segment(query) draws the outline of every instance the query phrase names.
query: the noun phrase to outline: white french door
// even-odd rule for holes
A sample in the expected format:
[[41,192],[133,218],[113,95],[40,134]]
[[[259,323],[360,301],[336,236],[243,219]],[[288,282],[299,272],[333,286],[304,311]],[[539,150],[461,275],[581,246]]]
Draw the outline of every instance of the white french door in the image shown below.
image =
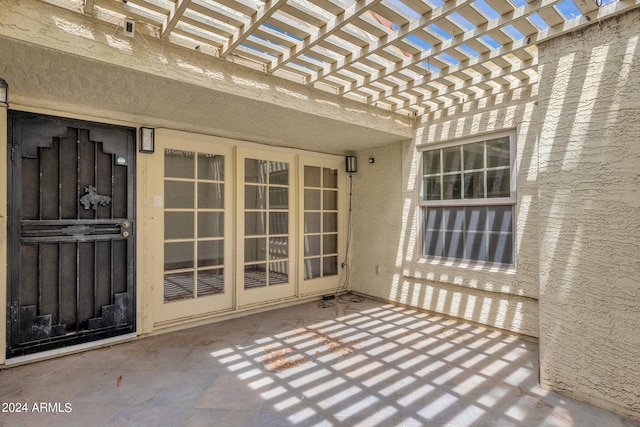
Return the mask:
[[223,145],[212,145],[168,138],[157,138],[156,151],[151,161],[155,163],[152,168],[160,176],[151,183],[162,224],[162,285],[155,294],[155,321],[159,322],[202,315],[229,309],[233,307],[233,161],[233,148]]
[[300,220],[298,235],[301,242],[299,252],[301,267],[299,272],[300,296],[315,294],[336,292],[341,285],[340,279],[347,280],[343,273],[343,262],[345,262],[346,228],[344,186],[344,174],[340,173],[343,162],[334,158],[319,158],[300,156],[299,187],[298,193],[299,197]]
[[142,209],[151,224],[145,227],[151,232],[141,256],[151,262],[148,279],[153,288],[154,324],[163,327],[184,321],[281,301],[333,292],[339,288],[345,260],[346,200],[344,165],[342,157],[321,155],[315,156],[281,148],[267,149],[233,140],[157,129],[155,154],[142,157],[146,177],[144,185],[147,203]]
[[238,148],[236,165],[237,195],[237,255],[236,286],[239,306],[244,306],[296,297],[296,254],[295,227],[296,222],[295,191],[297,178],[296,169],[296,156],[283,153]]

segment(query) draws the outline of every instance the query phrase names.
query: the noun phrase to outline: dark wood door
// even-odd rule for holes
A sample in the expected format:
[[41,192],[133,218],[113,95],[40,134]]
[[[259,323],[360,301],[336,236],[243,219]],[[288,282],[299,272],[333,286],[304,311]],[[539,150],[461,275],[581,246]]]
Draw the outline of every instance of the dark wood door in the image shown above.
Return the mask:
[[135,193],[135,129],[26,113],[9,111],[8,141],[9,147],[8,187],[9,191],[9,231],[8,342],[7,357],[29,354],[133,332],[135,319],[134,276],[135,235],[134,231]]

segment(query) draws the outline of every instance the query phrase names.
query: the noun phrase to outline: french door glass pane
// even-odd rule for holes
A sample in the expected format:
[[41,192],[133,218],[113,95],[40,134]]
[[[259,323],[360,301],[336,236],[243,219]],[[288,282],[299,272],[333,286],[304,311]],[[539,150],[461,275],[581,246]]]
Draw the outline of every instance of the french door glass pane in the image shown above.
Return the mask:
[[266,212],[245,212],[244,225],[245,223],[245,236],[260,235],[266,235]]
[[320,255],[321,249],[321,235],[306,235],[304,238],[304,256],[316,256]]
[[269,162],[269,184],[288,185],[289,183],[289,164],[285,162]]
[[327,188],[338,189],[338,169],[323,168],[323,187]]
[[321,214],[317,212],[306,212],[304,215],[304,233],[317,233],[321,232]]
[[220,155],[198,153],[198,179],[205,180],[224,181],[224,156]]
[[289,230],[288,212],[269,212],[269,235],[280,234],[288,234]]
[[305,259],[303,263],[304,267],[304,280],[320,277],[321,275],[321,258],[312,258],[310,259]]
[[337,210],[337,201],[338,203],[337,195],[337,191],[333,190],[323,190],[323,210]]
[[323,213],[323,232],[337,232],[337,213]]
[[245,238],[245,249],[244,262],[266,261],[266,238]]
[[332,256],[330,257],[323,257],[323,271],[322,273],[323,277],[331,276],[333,275],[337,275],[338,271],[338,267],[337,266],[338,262],[336,256]]
[[224,209],[224,184],[212,183],[198,182],[198,209]]
[[338,252],[337,243],[337,234],[327,234],[323,236],[323,254],[334,254]]
[[217,237],[224,237],[224,212],[198,212],[198,237],[202,238]]
[[244,285],[245,289],[247,289],[259,287],[263,287],[267,285],[266,278],[266,263],[262,263],[264,264],[250,265],[245,266],[244,273]]
[[195,171],[194,166],[194,152],[189,152],[177,150],[165,150],[164,164],[165,170],[164,176],[170,178],[182,178],[193,179]]
[[287,283],[289,280],[289,265],[288,261],[280,261],[276,262],[269,262],[269,285],[273,285]]
[[164,233],[165,239],[177,239],[194,238],[194,212],[166,212],[164,219]]
[[266,209],[266,186],[245,185],[245,209]]
[[224,292],[224,268],[216,268],[218,269],[202,270],[197,271],[197,297],[222,293]]
[[320,187],[321,179],[321,168],[312,166],[304,166],[304,187]]
[[269,237],[269,259],[272,260],[280,259],[284,259],[288,258],[288,237]]
[[321,210],[321,191],[313,189],[304,189],[304,210]]
[[172,270],[190,268],[194,268],[194,244],[191,240],[190,242],[180,242],[164,243],[164,270]]
[[198,241],[198,267],[222,265],[224,261],[224,240],[215,240],[211,241]]
[[164,279],[164,301],[166,302],[184,299],[194,298],[194,283],[195,277],[193,271],[188,272],[165,274]]
[[165,201],[165,209],[180,208],[194,208],[194,198],[195,194],[193,182],[165,181],[164,187]]
[[245,161],[245,182],[260,183],[266,183],[267,173],[266,166],[267,168],[267,161],[263,160],[253,159],[246,158]]
[[269,187],[269,209],[288,209],[288,203],[289,189],[286,187]]

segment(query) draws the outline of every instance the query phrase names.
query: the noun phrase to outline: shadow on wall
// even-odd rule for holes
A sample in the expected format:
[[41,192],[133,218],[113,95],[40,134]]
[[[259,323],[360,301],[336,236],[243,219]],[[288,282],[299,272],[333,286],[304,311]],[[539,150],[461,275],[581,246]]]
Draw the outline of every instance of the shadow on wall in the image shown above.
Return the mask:
[[541,339],[546,345],[541,348],[541,381],[544,385],[624,414],[640,419],[640,372],[637,368],[637,356],[640,350],[640,282],[638,275],[640,260],[637,255],[637,245],[640,240],[640,195],[639,191],[640,173],[640,38],[637,34],[640,13],[636,10],[566,38],[548,43],[541,51],[541,81],[549,82],[540,89],[539,191],[540,203],[540,295]]
[[[475,100],[472,106],[451,108],[451,117],[445,113],[434,122],[430,116],[423,127],[419,128],[413,141],[405,142],[403,146],[388,146],[358,155],[379,158],[371,169],[365,165],[358,174],[359,187],[355,193],[354,226],[357,248],[354,252],[354,290],[391,301],[484,324],[534,337],[538,337],[538,251],[536,203],[537,197],[537,131],[533,118],[537,83],[514,92],[508,100],[493,97],[491,103],[482,98]],[[463,262],[433,262],[422,259],[420,214],[418,205],[421,185],[420,149],[428,145],[477,135],[503,131],[515,128],[517,143],[517,185],[516,228],[517,268],[481,266]],[[498,102],[508,102],[506,108],[493,105]],[[379,209],[380,200],[385,200],[385,210]],[[470,108],[473,113],[463,113]]]

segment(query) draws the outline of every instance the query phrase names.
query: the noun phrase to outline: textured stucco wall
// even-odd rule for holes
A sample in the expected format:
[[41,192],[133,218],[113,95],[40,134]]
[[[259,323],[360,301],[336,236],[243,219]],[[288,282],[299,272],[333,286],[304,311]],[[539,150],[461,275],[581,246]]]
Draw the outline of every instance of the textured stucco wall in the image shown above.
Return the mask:
[[[352,289],[365,294],[531,336],[538,337],[538,268],[536,167],[537,163],[536,126],[532,122],[535,106],[536,83],[498,96],[473,101],[425,118],[412,140],[358,153],[360,168],[354,179],[354,240]],[[428,262],[420,259],[418,195],[420,186],[418,149],[426,145],[509,129],[515,130],[517,139],[517,203],[516,212],[517,268],[494,268],[459,262],[450,263]],[[498,101],[507,101],[503,107],[493,106]],[[366,162],[369,157],[375,158],[375,164]]]
[[539,98],[540,135],[539,145],[540,255],[540,340],[541,384],[577,398],[640,419],[640,258],[637,253],[640,241],[640,80],[640,11],[636,10],[540,46],[540,62],[541,84]]

